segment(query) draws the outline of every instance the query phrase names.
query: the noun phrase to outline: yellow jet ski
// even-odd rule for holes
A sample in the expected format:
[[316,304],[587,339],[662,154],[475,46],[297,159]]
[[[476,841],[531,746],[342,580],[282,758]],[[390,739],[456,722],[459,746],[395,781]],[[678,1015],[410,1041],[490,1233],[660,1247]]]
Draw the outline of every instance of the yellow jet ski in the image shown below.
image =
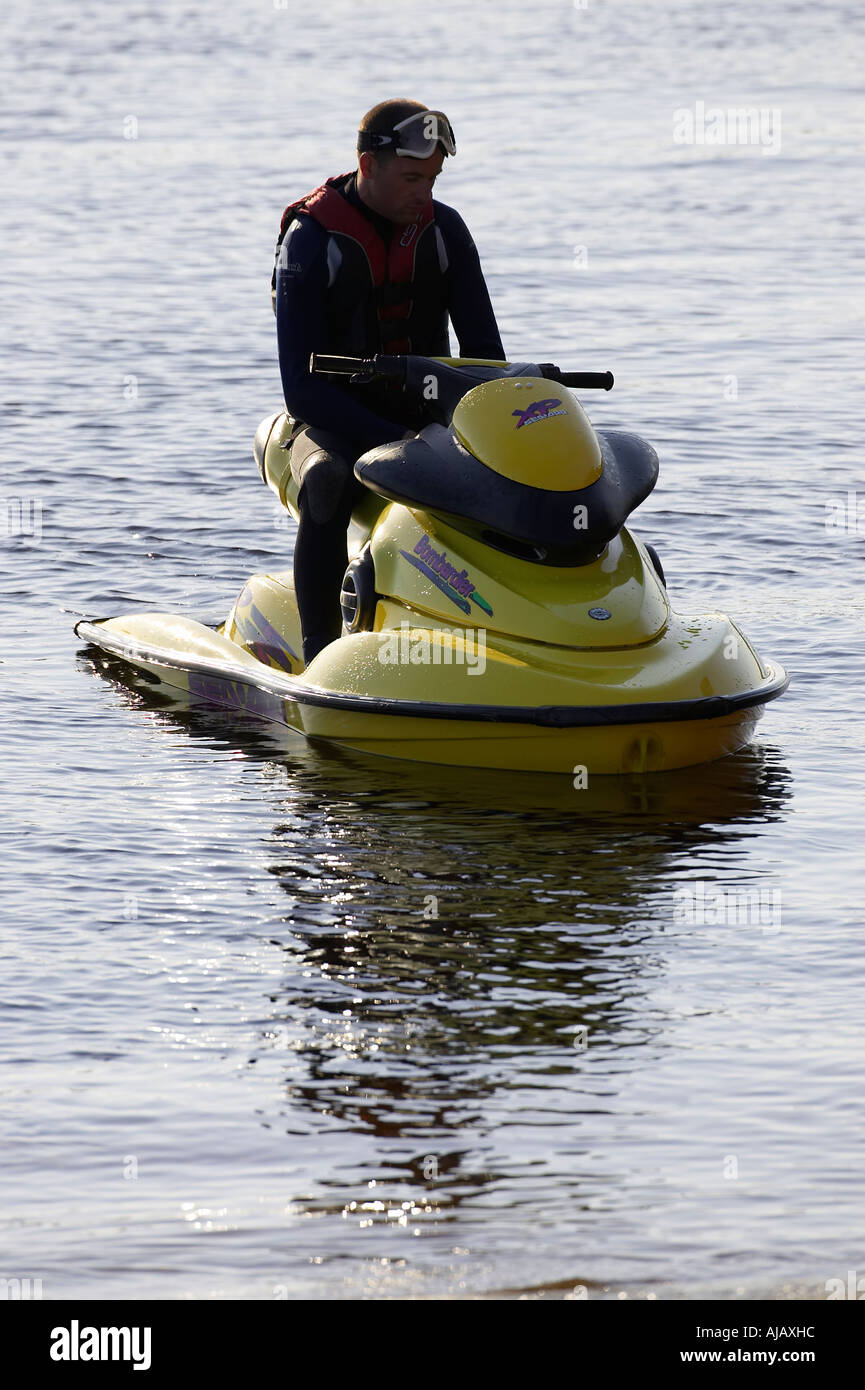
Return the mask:
[[[762,661],[741,631],[722,613],[680,616],[670,606],[658,554],[626,528],[625,521],[657,483],[658,461],[654,450],[635,434],[593,428],[572,389],[611,388],[609,373],[563,373],[551,364],[504,363],[413,356],[354,359],[317,356],[312,368],[355,384],[387,382],[424,406],[427,423],[415,437],[372,449],[360,457],[354,471],[370,492],[354,510],[349,536],[349,562],[342,588],[343,633],[303,668],[301,629],[290,571],[255,575],[245,585],[219,628],[167,613],[146,613],[77,623],[78,636],[196,701],[236,708],[282,725],[287,731],[389,757],[458,766],[565,773],[574,778],[685,767],[730,755],[748,743],[764,704],[785,692],[789,679],[782,667]],[[263,478],[296,517],[297,489],[289,464],[290,417],[279,413],[261,422],[253,449]]]

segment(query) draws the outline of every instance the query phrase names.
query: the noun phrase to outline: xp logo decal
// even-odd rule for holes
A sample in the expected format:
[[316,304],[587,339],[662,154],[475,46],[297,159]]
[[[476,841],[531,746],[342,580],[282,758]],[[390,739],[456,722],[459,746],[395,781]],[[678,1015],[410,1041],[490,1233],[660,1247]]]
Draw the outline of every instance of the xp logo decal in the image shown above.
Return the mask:
[[479,605],[489,616],[493,616],[493,610],[486,600],[477,593],[472,580],[465,569],[459,572],[447,560],[446,551],[439,552],[430,543],[429,538],[425,533],[414,547],[413,554],[401,549],[400,554],[423,574],[434,582],[451,601],[465,613],[471,613],[470,599]]
[[531,402],[525,410],[515,409],[512,414],[519,417],[517,429],[525,425],[549,418],[556,415],[566,415],[567,411],[563,409],[555,409],[562,406],[562,402],[558,397]]

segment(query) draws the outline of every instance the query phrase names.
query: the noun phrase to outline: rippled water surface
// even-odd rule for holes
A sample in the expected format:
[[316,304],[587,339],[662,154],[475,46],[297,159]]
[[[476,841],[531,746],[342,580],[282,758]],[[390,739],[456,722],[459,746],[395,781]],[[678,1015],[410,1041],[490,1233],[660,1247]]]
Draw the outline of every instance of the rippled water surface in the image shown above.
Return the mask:
[[[861,451],[861,193],[863,12],[853,4],[539,3],[350,4],[12,3],[2,17],[2,650],[3,863],[1,1277],[42,1279],[45,1297],[329,1298],[516,1296],[825,1296],[826,1280],[865,1269],[863,1218],[862,724],[865,497]],[[729,611],[794,680],[741,756],[686,773],[574,789],[555,778],[454,773],[273,740],[265,728],[137,690],[79,646],[74,617],[148,606],[220,618],[250,572],[290,563],[293,537],[251,464],[254,425],[281,403],[268,281],[278,215],[286,201],[349,166],[356,118],[380,98],[414,94],[451,114],[460,152],[439,183],[474,230],[509,353],[617,375],[613,395],[585,402],[595,422],[644,432],[661,453],[661,480],[635,524],[660,549],[677,606]],[[761,109],[762,144],[677,144],[676,111]]]

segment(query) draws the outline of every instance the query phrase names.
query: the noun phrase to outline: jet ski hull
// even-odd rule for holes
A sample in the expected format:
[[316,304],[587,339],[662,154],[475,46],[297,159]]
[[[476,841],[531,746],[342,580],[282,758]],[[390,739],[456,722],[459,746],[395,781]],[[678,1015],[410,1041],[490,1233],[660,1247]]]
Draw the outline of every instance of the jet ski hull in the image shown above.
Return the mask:
[[[567,688],[578,689],[582,702],[484,702],[487,674],[500,692],[503,684],[487,649],[487,669],[474,679],[477,696],[469,698],[471,667],[439,668],[435,684],[448,695],[460,692],[463,698],[428,699],[430,672],[421,665],[379,666],[381,679],[373,666],[374,643],[381,652],[381,634],[358,633],[331,644],[304,673],[296,676],[264,663],[211,627],[169,614],[140,614],[77,624],[78,636],[188,697],[191,703],[221,706],[251,714],[283,727],[287,734],[331,741],[361,752],[425,763],[504,770],[599,775],[672,770],[732,755],[749,742],[764,705],[787,689],[787,674],[777,666],[760,667],[759,681],[723,694],[699,693],[700,673],[692,656],[662,689],[647,682],[645,650],[631,672],[641,680],[622,680],[634,655],[618,652],[604,653],[606,670],[596,653],[587,653],[581,683],[557,670],[544,682],[536,654],[531,676],[535,695],[560,696]],[[667,648],[679,645],[675,635],[667,635]],[[588,690],[594,691],[594,703],[584,702]]]

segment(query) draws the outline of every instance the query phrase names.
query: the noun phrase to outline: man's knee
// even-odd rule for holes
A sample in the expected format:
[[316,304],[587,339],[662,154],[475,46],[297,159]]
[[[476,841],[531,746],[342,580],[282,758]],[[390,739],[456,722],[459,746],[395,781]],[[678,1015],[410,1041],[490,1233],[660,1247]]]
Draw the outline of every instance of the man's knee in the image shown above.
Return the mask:
[[352,465],[349,460],[334,455],[324,450],[319,450],[307,461],[304,468],[300,499],[300,505],[308,507],[312,520],[317,524],[326,524],[334,520],[349,506],[354,490]]

